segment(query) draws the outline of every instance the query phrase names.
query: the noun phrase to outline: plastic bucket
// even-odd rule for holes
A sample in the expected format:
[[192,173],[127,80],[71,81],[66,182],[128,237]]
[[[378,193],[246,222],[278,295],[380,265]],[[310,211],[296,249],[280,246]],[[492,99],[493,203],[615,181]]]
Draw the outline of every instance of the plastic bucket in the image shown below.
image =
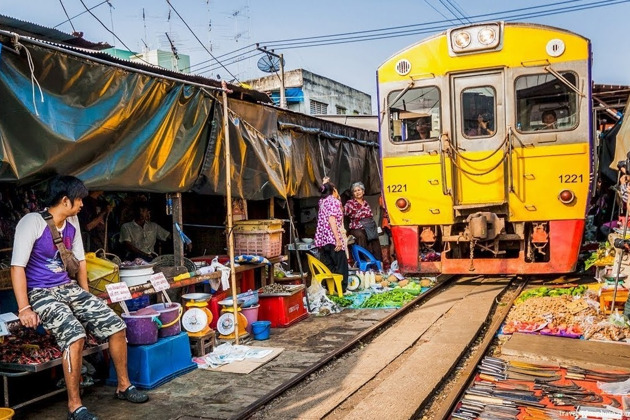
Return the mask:
[[158,330],[160,322],[157,316],[153,315],[137,315],[133,313],[127,314],[124,313],[121,315],[127,326],[127,330],[126,333],[128,344],[135,345],[142,345],[153,344],[158,341]]
[[166,303],[162,303],[150,305],[148,307],[159,312],[159,319],[162,325],[158,332],[159,339],[179,334],[181,331],[181,323],[180,321],[182,313],[182,305],[174,302],[170,304]]
[[270,331],[271,323],[270,321],[257,321],[252,323],[252,332],[254,336],[254,339],[259,340],[264,340],[268,339],[270,335]]
[[256,322],[258,319],[258,313],[260,305],[255,305],[250,307],[244,308],[241,309],[241,313],[244,315],[248,322],[246,327],[246,331],[250,334],[252,334],[252,324]]
[[15,413],[15,411],[13,409],[4,407],[1,407],[0,410],[0,420],[8,420],[12,419]]

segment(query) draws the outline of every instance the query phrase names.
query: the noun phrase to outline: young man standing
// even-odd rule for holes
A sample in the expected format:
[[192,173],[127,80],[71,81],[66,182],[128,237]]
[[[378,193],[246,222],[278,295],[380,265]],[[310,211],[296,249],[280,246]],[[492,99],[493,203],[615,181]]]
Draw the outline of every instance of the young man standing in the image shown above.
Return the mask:
[[86,334],[83,324],[97,339],[109,339],[109,350],[119,380],[115,398],[141,403],[148,401],[148,396],[131,385],[127,371],[127,348],[124,322],[100,299],[88,292],[87,269],[77,216],[82,206],[82,199],[89,194],[84,184],[77,178],[70,176],[58,176],[51,181],[48,188],[48,211],[66,248],[71,251],[79,262],[79,269],[76,280],[71,279],[65,269],[57,247],[53,241],[52,231],[41,213],[28,213],[21,219],[16,228],[11,267],[11,278],[19,310],[19,318],[24,327],[35,328],[40,324],[54,335],[63,353],[63,369],[68,395],[68,420],[93,420],[99,418],[82,405],[79,390],[81,377],[82,355]]

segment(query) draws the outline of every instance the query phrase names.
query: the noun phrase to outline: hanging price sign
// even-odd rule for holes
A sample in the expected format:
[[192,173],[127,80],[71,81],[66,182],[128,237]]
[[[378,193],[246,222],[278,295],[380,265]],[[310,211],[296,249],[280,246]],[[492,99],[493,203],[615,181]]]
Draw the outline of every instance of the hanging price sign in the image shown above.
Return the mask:
[[155,291],[158,292],[169,289],[170,285],[164,274],[160,272],[160,273],[153,274],[150,278],[150,281]]
[[114,303],[132,299],[132,296],[128,287],[126,283],[122,282],[115,283],[106,285],[106,289],[109,296],[111,302]]

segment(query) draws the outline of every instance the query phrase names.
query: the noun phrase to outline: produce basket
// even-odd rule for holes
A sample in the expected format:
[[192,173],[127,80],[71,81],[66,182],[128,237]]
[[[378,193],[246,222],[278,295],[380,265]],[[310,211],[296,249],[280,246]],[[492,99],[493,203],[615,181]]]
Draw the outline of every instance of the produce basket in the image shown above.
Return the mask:
[[278,219],[267,219],[263,220],[248,220],[235,222],[234,230],[235,255],[256,255],[271,258],[282,254],[282,234],[284,231],[282,228],[282,220]]
[[196,270],[196,266],[194,262],[189,259],[184,257],[182,261],[183,266],[175,266],[175,256],[172,254],[166,254],[154,258],[151,263],[154,264],[154,272],[162,272],[167,278],[171,278],[183,273],[192,272]]
[[87,275],[88,277],[89,291],[96,295],[106,292],[106,285],[118,282],[120,281],[119,272],[119,266],[115,263],[107,259],[97,257],[95,253],[86,253]]

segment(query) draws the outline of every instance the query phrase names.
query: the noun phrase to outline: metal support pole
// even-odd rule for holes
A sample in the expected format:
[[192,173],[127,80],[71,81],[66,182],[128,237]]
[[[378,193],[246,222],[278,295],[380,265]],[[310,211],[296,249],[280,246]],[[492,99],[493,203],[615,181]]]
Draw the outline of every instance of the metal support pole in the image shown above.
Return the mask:
[[232,209],[231,174],[231,158],[230,147],[229,124],[229,120],[227,90],[227,84],[222,81],[223,93],[222,91],[223,103],[224,135],[225,141],[225,167],[226,187],[227,209],[227,241],[230,266],[230,276],[232,292],[233,306],[234,326],[235,344],[239,345],[239,331],[238,308],[236,284],[234,256],[233,218]]
[[182,198],[181,193],[171,193],[172,205],[173,229],[172,236],[173,234],[174,258],[174,266],[183,266],[184,250],[184,243],[178,231],[175,226],[176,222],[180,226],[182,226]]
[[280,107],[286,109],[287,107],[285,92],[285,78],[284,71],[283,54],[279,54],[280,77],[281,81],[280,100]]

